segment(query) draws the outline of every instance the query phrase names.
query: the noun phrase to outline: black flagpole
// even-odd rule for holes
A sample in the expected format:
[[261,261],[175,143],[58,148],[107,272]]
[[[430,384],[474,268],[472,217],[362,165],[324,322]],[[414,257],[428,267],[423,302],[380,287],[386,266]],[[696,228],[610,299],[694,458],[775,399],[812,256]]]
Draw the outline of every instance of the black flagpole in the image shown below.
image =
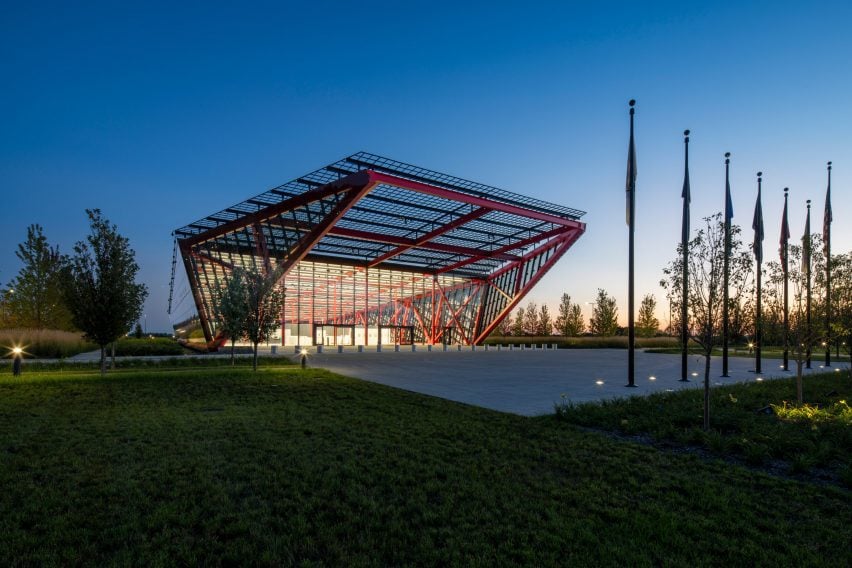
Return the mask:
[[723,290],[723,364],[722,377],[729,377],[728,368],[729,302],[729,278],[730,268],[729,264],[731,241],[731,220],[733,216],[729,178],[730,156],[730,152],[725,153],[726,187],[726,196],[724,234]]
[[682,238],[681,242],[683,259],[682,283],[681,324],[681,381],[688,382],[688,343],[689,339],[688,324],[688,258],[690,211],[690,204],[691,200],[688,162],[689,158],[688,149],[690,131],[685,129],[684,134],[685,168],[682,196],[683,200],[682,227]]
[[810,225],[811,200],[807,199],[807,211],[805,231],[803,237],[803,269],[805,273],[806,281],[806,335],[808,339],[806,349],[806,368],[811,369],[812,358],[811,331],[811,252]]
[[823,231],[826,263],[826,336],[825,344],[826,348],[825,367],[831,367],[831,358],[830,354],[831,344],[831,260],[830,233],[830,226],[833,219],[830,198],[832,161],[827,162],[828,182],[824,215]]
[[784,196],[785,200],[783,213],[781,237],[782,241],[782,249],[781,253],[782,267],[784,277],[783,288],[783,325],[784,329],[783,352],[783,371],[789,371],[789,318],[788,295],[789,282],[788,249],[789,231],[787,202],[788,204],[788,194],[789,188],[784,188]]
[[757,172],[758,188],[758,193],[753,224],[753,228],[755,231],[754,247],[754,252],[757,263],[756,288],[757,299],[756,304],[755,335],[755,373],[762,373],[761,363],[762,327],[761,280],[762,282],[762,260],[763,256],[762,245],[764,233],[761,197],[762,177],[762,172]]
[[628,382],[627,387],[635,387],[635,347],[634,304],[634,248],[635,214],[636,165],[634,135],[634,128],[635,100],[631,99],[629,103],[630,127],[630,134],[627,179],[628,205],[629,245],[629,271],[628,294]]

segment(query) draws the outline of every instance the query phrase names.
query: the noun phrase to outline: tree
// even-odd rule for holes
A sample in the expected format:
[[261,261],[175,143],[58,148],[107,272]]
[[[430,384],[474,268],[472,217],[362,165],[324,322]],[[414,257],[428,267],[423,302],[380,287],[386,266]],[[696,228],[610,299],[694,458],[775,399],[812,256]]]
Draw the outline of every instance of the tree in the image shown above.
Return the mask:
[[143,337],[143,330],[141,324],[137,322],[134,329],[134,337],[137,339],[142,339]]
[[101,347],[101,374],[105,373],[105,348],[127,332],[140,317],[143,304],[148,294],[146,286],[135,282],[139,267],[127,238],[120,235],[116,226],[104,218],[99,209],[86,210],[90,225],[90,236],[74,245],[74,252],[64,272],[62,289],[66,303],[71,313],[73,324],[85,334],[87,338]]
[[524,326],[524,334],[527,335],[533,336],[537,334],[539,326],[539,320],[538,307],[536,303],[531,300],[527,305],[525,312]]
[[[835,342],[844,348],[846,355],[852,357],[852,251],[844,255],[832,255],[832,306],[833,310],[832,325]],[[849,368],[850,379],[852,377],[852,364]]]
[[513,322],[511,317],[507,316],[502,319],[497,326],[494,331],[492,335],[504,337],[512,335]]
[[[721,212],[704,219],[704,226],[688,244],[689,252],[689,295],[686,299],[689,319],[687,325],[690,338],[697,343],[705,360],[704,379],[704,401],[703,424],[705,429],[709,429],[709,375],[712,350],[719,343],[722,328],[723,280],[723,268],[725,255],[724,224]],[[739,237],[741,230],[735,225],[731,228],[730,273],[729,284],[748,278],[748,272],[753,270],[751,253],[745,249]],[[679,291],[682,271],[682,250],[679,244],[676,257],[664,270],[665,278],[660,284],[668,289],[677,313],[683,299]]]
[[558,334],[568,337],[571,336],[578,336],[582,334],[585,328],[581,309],[579,305],[571,302],[571,297],[567,294],[563,294],[560,302],[558,314],[555,324]]
[[524,335],[525,312],[524,308],[520,307],[517,311],[513,324],[512,329],[512,334],[515,336],[520,336]]
[[612,336],[616,335],[618,329],[617,320],[617,311],[616,300],[612,297],[608,295],[606,291],[598,288],[598,292],[589,326],[592,333],[599,336]]
[[659,321],[655,316],[655,312],[657,303],[653,294],[646,294],[643,298],[641,302],[638,314],[637,329],[639,337],[652,337],[657,333],[659,326]]
[[250,310],[246,273],[240,269],[235,269],[227,280],[214,290],[213,299],[213,306],[217,324],[217,330],[231,341],[231,365],[235,364],[234,349],[236,340],[245,334]]
[[246,296],[248,308],[248,316],[245,321],[244,333],[253,346],[253,369],[257,371],[257,354],[258,344],[268,340],[272,331],[280,325],[281,312],[284,300],[284,295],[278,283],[280,275],[277,271],[267,274],[253,270],[246,272],[245,277]]
[[536,335],[541,336],[548,336],[552,334],[553,324],[547,305],[543,304],[540,306],[538,329]]
[[16,255],[23,264],[17,276],[8,286],[15,291],[9,297],[9,314],[16,326],[39,329],[71,329],[71,315],[62,297],[61,280],[62,270],[68,259],[60,253],[58,247],[51,247],[46,238],[40,225],[35,224],[28,227],[26,241],[18,245]]

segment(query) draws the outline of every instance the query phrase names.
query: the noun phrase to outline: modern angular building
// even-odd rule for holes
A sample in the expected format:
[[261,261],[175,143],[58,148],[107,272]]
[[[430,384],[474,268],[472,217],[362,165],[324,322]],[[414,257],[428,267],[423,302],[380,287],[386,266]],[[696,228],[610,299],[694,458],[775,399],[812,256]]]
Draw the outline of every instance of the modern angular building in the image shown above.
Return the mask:
[[324,167],[176,230],[175,236],[203,331],[211,348],[223,343],[211,303],[212,291],[223,283],[235,267],[280,273],[286,297],[276,342],[286,345],[385,345],[419,343],[480,344],[584,232],[583,212],[363,152]]

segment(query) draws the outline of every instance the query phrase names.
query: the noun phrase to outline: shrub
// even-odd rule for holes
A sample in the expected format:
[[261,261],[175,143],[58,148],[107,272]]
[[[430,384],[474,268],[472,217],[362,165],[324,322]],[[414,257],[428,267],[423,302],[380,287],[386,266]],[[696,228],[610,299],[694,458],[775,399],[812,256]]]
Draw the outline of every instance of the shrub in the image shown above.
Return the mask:
[[170,338],[146,338],[138,339],[130,337],[119,339],[116,346],[116,356],[155,356],[182,355],[184,351],[183,347],[174,340]]

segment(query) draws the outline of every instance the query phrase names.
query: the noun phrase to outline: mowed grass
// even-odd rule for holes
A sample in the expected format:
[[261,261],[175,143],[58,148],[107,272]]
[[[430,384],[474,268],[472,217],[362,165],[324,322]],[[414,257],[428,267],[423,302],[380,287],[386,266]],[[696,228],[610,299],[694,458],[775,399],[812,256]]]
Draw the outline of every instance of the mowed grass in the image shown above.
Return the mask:
[[685,445],[698,445],[721,456],[735,455],[751,465],[764,466],[776,461],[791,474],[820,473],[848,487],[852,485],[852,387],[847,371],[809,375],[802,380],[805,406],[797,407],[795,377],[714,387],[711,391],[711,430],[703,431],[703,391],[699,389],[655,393],[644,397],[634,397],[583,404],[565,404],[556,409],[558,417],[570,423],[628,434],[648,434],[661,441]]
[[47,373],[0,379],[0,561],[1,565],[158,564],[220,565],[233,563],[340,565],[462,564],[593,565],[848,565],[852,515],[848,491],[775,478],[719,461],[673,454],[587,432],[551,417],[525,418],[462,405],[310,369],[272,368],[255,373],[242,369],[189,369],[170,371],[128,371],[108,376]]

